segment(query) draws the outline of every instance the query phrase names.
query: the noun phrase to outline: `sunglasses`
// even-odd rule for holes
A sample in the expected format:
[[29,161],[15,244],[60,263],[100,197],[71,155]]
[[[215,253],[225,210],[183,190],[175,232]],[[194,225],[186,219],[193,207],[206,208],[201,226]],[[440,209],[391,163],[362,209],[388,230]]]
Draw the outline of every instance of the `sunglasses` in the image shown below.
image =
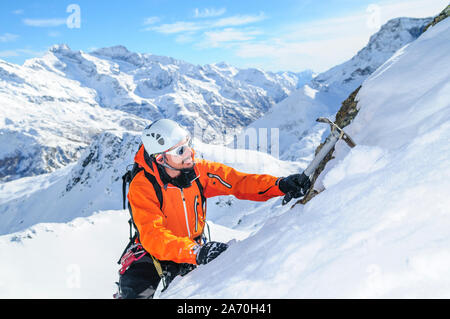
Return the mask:
[[177,147],[172,150],[164,152],[166,154],[168,154],[178,156],[180,157],[184,155],[187,150],[187,149],[192,147],[192,139],[189,137],[187,137],[187,141],[181,145]]

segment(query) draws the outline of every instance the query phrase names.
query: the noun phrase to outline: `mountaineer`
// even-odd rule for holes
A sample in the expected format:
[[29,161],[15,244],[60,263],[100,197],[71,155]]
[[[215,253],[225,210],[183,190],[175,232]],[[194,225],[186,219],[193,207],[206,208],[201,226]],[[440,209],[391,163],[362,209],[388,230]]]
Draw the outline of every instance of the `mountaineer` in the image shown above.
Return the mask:
[[274,197],[290,194],[295,198],[303,196],[310,186],[309,178],[304,184],[299,183],[300,174],[294,174],[287,177],[276,177],[265,174],[246,174],[220,163],[195,158],[190,135],[185,129],[170,119],[162,119],[154,122],[143,130],[141,137],[142,143],[134,158],[135,162],[133,170],[124,175],[124,183],[129,182],[128,200],[131,217],[130,224],[134,226],[136,233],[134,237],[130,235],[130,242],[122,255],[120,262],[122,266],[120,273],[118,298],[152,298],[161,279],[165,290],[171,280],[178,275],[185,275],[199,265],[207,264],[228,248],[227,244],[213,241],[207,242],[204,233],[206,214],[206,198],[222,195],[233,195],[238,199],[258,201],[265,201]]

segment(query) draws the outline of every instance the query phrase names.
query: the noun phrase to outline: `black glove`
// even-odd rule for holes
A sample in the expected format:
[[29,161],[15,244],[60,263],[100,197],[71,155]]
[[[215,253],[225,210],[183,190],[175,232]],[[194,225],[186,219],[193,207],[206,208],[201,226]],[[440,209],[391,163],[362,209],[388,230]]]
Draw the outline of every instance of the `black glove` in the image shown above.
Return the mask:
[[297,198],[305,195],[309,189],[311,185],[310,179],[306,175],[302,173],[303,174],[294,174],[284,178],[280,179],[278,184],[281,191],[286,194],[282,204],[289,202],[291,198]]
[[212,241],[214,242],[209,242],[202,246],[199,251],[196,258],[197,265],[206,264],[210,262],[218,256],[224,251],[228,248],[228,245],[224,243],[216,242]]

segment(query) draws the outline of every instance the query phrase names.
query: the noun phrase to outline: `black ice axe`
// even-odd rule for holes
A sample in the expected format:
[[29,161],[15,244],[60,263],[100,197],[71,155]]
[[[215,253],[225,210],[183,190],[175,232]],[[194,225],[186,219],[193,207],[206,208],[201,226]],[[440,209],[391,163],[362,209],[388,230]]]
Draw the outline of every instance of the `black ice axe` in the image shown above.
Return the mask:
[[[346,142],[348,146],[352,148],[356,146],[355,142],[335,123],[324,117],[319,117],[321,118],[316,119],[317,122],[326,123],[331,126],[331,131],[328,137],[327,137],[323,146],[312,161],[308,166],[302,173],[300,177],[299,183],[302,184],[308,179],[310,179],[314,173],[321,162],[329,152],[335,145],[337,141],[341,139]],[[289,192],[283,197],[282,205],[287,204],[293,197],[293,193]]]

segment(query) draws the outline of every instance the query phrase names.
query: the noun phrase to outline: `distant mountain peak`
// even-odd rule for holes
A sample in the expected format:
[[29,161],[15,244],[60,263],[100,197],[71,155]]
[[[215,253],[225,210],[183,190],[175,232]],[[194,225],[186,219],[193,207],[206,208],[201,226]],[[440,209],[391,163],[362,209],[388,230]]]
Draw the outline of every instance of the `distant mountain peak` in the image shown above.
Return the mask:
[[49,48],[49,51],[55,53],[63,52],[72,51],[70,47],[66,44],[55,44]]
[[311,84],[316,87],[329,87],[333,82],[337,94],[341,95],[342,99],[346,97],[380,66],[387,60],[399,49],[419,37],[425,27],[433,18],[409,18],[402,17],[392,19],[387,22],[374,34],[370,38],[367,45],[359,51],[351,59],[324,72],[316,76]]
[[232,66],[227,63],[228,62],[223,61],[221,62],[215,63],[214,65],[220,68],[228,68]]
[[114,45],[116,46],[107,47],[98,49],[91,52],[90,53],[90,54],[114,57],[127,56],[131,54],[136,54],[129,51],[125,46],[121,45]]

